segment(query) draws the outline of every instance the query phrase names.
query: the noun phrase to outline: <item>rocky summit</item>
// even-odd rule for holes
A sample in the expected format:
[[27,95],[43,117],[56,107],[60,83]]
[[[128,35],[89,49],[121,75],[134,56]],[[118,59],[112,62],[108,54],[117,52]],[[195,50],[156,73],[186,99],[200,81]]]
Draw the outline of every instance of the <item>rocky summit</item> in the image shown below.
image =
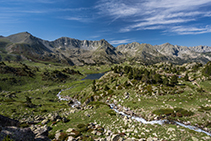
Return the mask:
[[204,54],[203,53],[211,51],[211,47],[205,46],[189,47],[174,45],[167,43],[160,45],[153,45],[142,43],[142,44],[135,42],[124,45],[120,45],[115,48],[105,40],[96,41],[80,40],[67,37],[62,37],[53,41],[48,41],[35,37],[27,32],[23,32],[17,34],[11,35],[7,37],[0,36],[0,50],[1,60],[13,60],[17,61],[24,60],[28,60],[36,62],[46,62],[63,63],[71,65],[78,65],[76,66],[84,65],[109,64],[120,63],[126,61],[132,61],[133,63],[140,62],[140,61],[146,64],[150,64],[157,63],[163,61],[179,64],[196,61],[202,63],[206,63],[211,60],[210,55]]

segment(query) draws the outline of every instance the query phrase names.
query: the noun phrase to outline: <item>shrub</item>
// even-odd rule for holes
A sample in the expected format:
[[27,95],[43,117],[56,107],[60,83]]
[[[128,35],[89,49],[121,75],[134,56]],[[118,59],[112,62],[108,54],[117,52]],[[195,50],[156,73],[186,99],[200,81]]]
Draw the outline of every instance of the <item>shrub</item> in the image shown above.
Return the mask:
[[188,116],[192,116],[194,113],[192,111],[188,111],[184,109],[180,108],[176,108],[172,109],[161,109],[155,110],[151,113],[158,115],[164,115],[169,116],[170,115],[174,117],[176,116],[179,117]]
[[25,128],[30,126],[26,123],[22,123],[19,125],[21,128]]
[[55,138],[55,134],[49,134],[48,137],[50,139],[54,139]]
[[81,135],[81,132],[79,131],[71,131],[76,135],[71,135],[75,138],[76,138]]
[[174,111],[177,113],[181,114],[183,116],[192,116],[194,113],[192,111],[188,111],[184,109],[180,108],[174,108]]
[[64,140],[68,137],[67,133],[63,132],[60,134],[60,135],[58,140],[61,141],[66,141]]
[[109,95],[113,93],[113,90],[108,90],[108,93]]
[[170,115],[175,112],[174,111],[173,109],[157,109],[159,110],[155,110],[151,113],[158,115]]
[[200,106],[201,107],[197,110],[201,112],[207,111],[211,111],[211,106],[206,107]]
[[10,139],[9,135],[8,135],[1,141],[15,141],[12,139]]
[[87,126],[84,124],[78,124],[77,126],[79,129]]
[[116,113],[116,112],[112,110],[108,110],[107,113],[112,116],[117,114]]

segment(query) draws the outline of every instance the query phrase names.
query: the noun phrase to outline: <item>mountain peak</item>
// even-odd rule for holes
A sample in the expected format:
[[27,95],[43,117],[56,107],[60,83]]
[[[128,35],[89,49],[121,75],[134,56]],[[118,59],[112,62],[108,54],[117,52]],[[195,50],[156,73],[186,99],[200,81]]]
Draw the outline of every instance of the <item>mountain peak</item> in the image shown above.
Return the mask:
[[166,46],[173,45],[171,44],[167,42],[167,43],[162,44],[162,45]]

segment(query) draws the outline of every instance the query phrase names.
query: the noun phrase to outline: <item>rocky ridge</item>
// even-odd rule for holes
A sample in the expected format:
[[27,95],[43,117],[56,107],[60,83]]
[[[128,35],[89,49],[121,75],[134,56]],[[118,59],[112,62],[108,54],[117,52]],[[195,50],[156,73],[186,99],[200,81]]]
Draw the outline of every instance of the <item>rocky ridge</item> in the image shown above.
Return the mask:
[[211,47],[207,46],[203,46],[202,45],[198,46],[190,47],[191,50],[197,52],[211,52]]
[[205,46],[188,47],[175,45],[172,45],[168,43],[153,46],[153,45],[142,43],[142,44],[135,42],[124,45],[120,45],[115,48],[105,40],[96,41],[80,40],[67,37],[62,37],[53,41],[43,40],[34,36],[27,32],[23,32],[5,37],[1,36],[0,44],[0,48],[2,53],[6,53],[6,57],[2,58],[0,56],[1,60],[10,60],[16,56],[16,60],[27,59],[31,61],[40,62],[40,61],[49,62],[62,63],[72,65],[84,65],[107,64],[120,63],[125,61],[129,61],[134,63],[141,62],[149,64],[166,61],[177,64],[182,64],[187,62],[191,62],[198,61],[196,62],[206,63],[211,60],[210,56],[206,54],[201,54],[203,53],[211,51],[211,47]]

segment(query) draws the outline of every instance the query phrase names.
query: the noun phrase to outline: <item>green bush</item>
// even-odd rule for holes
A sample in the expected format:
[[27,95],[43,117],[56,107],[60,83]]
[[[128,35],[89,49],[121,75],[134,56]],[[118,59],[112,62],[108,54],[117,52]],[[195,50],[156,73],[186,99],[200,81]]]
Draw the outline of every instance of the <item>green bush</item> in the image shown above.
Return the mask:
[[54,139],[55,138],[55,134],[49,134],[48,137],[50,139]]
[[98,108],[102,105],[108,105],[103,102],[97,101],[93,101],[87,104],[90,105],[96,105],[96,108]]
[[170,115],[174,113],[174,110],[172,109],[159,109],[155,110],[151,113],[158,115]]
[[15,141],[12,139],[10,139],[9,135],[8,135],[1,141]]
[[201,107],[197,110],[201,112],[207,111],[211,111],[211,106],[206,107],[202,106],[199,106]]
[[87,126],[84,124],[78,124],[77,126],[79,129]]
[[158,109],[153,111],[152,113],[161,116],[159,115],[164,115],[169,116],[170,115],[179,117],[188,116],[192,116],[194,113],[192,111],[188,111],[184,109],[180,108],[175,108],[173,109]]
[[181,114],[183,116],[192,116],[194,113],[192,111],[188,111],[184,109],[180,108],[174,108],[174,110],[177,114]]
[[108,90],[108,93],[109,95],[113,93],[113,90],[109,89],[111,90]]
[[26,123],[22,123],[19,125],[21,128],[25,128],[30,126]]
[[116,113],[116,112],[112,110],[108,110],[107,113],[112,116],[117,114]]
[[65,141],[66,140],[68,136],[67,133],[63,132],[62,132],[59,137],[58,141]]

